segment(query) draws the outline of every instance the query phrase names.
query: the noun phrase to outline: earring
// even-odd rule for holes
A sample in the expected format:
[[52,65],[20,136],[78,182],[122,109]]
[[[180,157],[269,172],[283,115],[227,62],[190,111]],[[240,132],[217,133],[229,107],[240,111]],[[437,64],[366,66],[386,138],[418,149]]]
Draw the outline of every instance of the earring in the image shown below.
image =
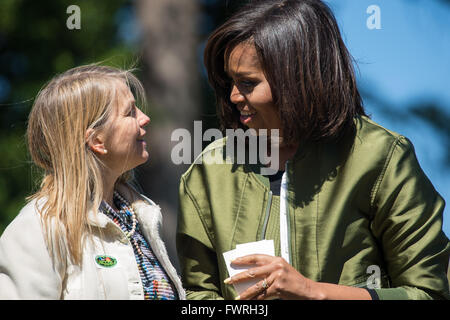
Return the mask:
[[103,149],[103,153],[106,154],[107,154],[108,151],[105,149]]

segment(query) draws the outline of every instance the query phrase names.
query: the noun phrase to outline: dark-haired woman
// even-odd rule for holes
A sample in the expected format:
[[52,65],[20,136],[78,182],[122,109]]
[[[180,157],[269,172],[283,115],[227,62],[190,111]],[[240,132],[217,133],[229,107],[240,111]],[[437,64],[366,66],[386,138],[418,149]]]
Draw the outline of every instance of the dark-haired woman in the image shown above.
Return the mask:
[[[210,36],[205,51],[205,61],[210,82],[216,94],[222,129],[266,129],[269,135],[278,128],[280,135],[278,174],[262,176],[260,166],[248,163],[241,164],[231,161],[196,163],[182,176],[180,186],[180,210],[177,239],[183,281],[190,299],[423,299],[450,297],[446,274],[449,258],[450,243],[442,230],[443,200],[420,168],[412,145],[408,139],[373,122],[365,114],[355,80],[351,58],[343,42],[335,19],[329,8],[319,0],[289,0],[285,1],[258,1],[241,9]],[[263,239],[274,239],[276,257],[261,255],[245,256],[234,261],[235,266],[246,266],[248,271],[229,277],[222,254],[240,244]],[[225,138],[212,143],[202,153],[217,160],[229,158]],[[238,296],[232,285],[255,279],[260,280]]]

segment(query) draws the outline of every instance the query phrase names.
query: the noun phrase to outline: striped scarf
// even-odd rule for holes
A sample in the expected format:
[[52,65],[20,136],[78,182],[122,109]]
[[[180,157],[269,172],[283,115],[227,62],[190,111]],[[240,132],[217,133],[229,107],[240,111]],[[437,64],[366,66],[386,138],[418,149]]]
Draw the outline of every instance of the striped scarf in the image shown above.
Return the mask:
[[[132,245],[144,291],[144,299],[149,300],[173,300],[178,299],[177,293],[172,282],[154,254],[149,244],[143,235],[137,222],[135,231],[129,240]],[[114,194],[113,200],[116,207],[120,209],[117,213],[104,201],[102,202],[101,211],[117,224],[123,232],[129,232],[132,228],[132,214],[128,204]]]

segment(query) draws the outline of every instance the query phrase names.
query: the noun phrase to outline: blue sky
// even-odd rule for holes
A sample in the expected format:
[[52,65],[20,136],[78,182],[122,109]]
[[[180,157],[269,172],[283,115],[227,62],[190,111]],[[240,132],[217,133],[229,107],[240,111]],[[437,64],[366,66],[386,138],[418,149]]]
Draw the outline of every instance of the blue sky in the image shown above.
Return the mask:
[[[450,6],[438,0],[326,0],[337,18],[345,42],[358,65],[358,80],[360,86],[371,92],[391,107],[402,111],[412,104],[424,101],[434,101],[445,107],[450,115],[450,29],[448,25],[450,18]],[[450,238],[450,169],[444,166],[445,145],[439,143],[437,133],[426,124],[420,120],[406,122],[401,119],[393,119],[387,114],[378,110],[376,103],[365,100],[366,109],[374,121],[393,131],[403,134],[413,142],[420,165],[447,203],[444,213],[444,231]],[[381,29],[368,29],[366,22],[371,15],[365,12],[370,5],[377,5],[380,9]]]

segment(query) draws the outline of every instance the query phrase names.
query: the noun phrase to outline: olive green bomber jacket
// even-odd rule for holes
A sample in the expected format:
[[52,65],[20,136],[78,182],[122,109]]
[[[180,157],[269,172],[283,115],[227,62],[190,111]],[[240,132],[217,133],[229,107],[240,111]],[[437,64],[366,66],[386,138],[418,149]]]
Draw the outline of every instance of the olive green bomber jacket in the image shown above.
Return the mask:
[[[305,276],[315,281],[362,287],[366,287],[372,272],[370,266],[378,266],[381,272],[381,289],[375,289],[380,299],[411,299],[450,298],[446,273],[449,259],[450,244],[442,229],[444,201],[436,191],[419,166],[411,143],[404,137],[383,128],[365,117],[356,119],[356,137],[338,144],[318,144],[301,147],[287,167],[289,180],[288,191],[289,241],[292,266]],[[222,253],[235,248],[236,244],[273,238],[279,256],[279,198],[270,192],[268,179],[258,173],[258,169],[250,165],[194,163],[181,178],[177,246],[181,267],[183,284],[187,291],[188,299],[232,299],[237,295],[232,286],[222,283],[228,276]],[[226,157],[223,139],[210,144],[201,154],[213,157]]]

